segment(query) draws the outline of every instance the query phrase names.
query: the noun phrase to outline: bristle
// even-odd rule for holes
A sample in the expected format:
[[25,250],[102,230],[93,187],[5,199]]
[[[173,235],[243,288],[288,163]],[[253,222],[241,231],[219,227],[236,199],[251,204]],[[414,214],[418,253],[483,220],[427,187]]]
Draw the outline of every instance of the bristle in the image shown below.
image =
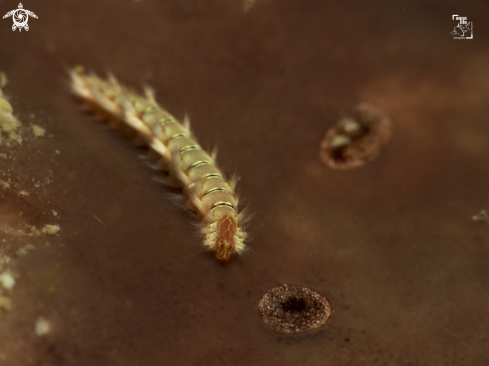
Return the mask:
[[236,172],[231,176],[231,178],[229,182],[230,187],[234,190],[236,189],[237,184],[240,179],[240,178]]
[[188,114],[186,113],[185,113],[183,122],[183,126],[189,130],[190,130],[190,118]]
[[218,152],[218,147],[216,144],[212,150],[210,154],[211,159],[214,161],[216,161]]
[[144,85],[144,93],[147,98],[151,101],[155,101],[155,91],[152,87],[148,85]]

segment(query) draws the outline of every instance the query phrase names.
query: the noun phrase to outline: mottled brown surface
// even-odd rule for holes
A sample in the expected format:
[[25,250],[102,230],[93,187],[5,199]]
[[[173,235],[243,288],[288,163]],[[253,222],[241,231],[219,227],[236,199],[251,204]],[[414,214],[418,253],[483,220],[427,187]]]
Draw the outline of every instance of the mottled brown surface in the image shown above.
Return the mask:
[[[30,31],[11,32],[12,19],[0,20],[0,67],[11,81],[5,90],[23,125],[37,124],[47,129],[46,138],[26,139],[20,147],[8,149],[10,159],[0,160],[1,175],[7,172],[20,189],[31,191],[28,208],[2,193],[3,217],[23,211],[39,223],[52,222],[44,216],[56,209],[61,230],[57,237],[1,236],[0,245],[11,253],[18,247],[31,242],[37,248],[14,263],[19,277],[12,293],[13,310],[0,313],[0,349],[5,365],[193,365],[433,365],[480,365],[489,364],[489,266],[489,225],[472,221],[472,216],[489,207],[489,67],[487,1],[393,1],[260,1],[246,14],[239,0],[101,1],[24,1],[39,18],[29,20]],[[171,203],[165,191],[128,141],[82,112],[68,94],[66,68],[80,63],[102,74],[107,69],[132,86],[148,82],[157,89],[158,100],[179,118],[188,110],[197,136],[204,145],[220,144],[218,160],[229,174],[235,167],[243,178],[238,187],[249,198],[256,215],[249,227],[255,237],[248,254],[223,265],[203,251],[185,212]],[[375,161],[352,171],[331,171],[318,157],[319,143],[338,115],[360,101],[370,102],[387,112],[394,124],[394,137]],[[280,335],[266,328],[257,313],[257,303],[266,291],[285,282],[312,288],[330,300],[335,311],[325,327],[298,335]],[[451,14],[465,15],[474,23],[474,40],[453,40]],[[52,332],[43,338],[35,336],[34,324],[39,314],[52,323]],[[0,14],[18,7],[16,2],[0,1]],[[34,189],[32,179],[41,181],[50,175],[53,182]]]

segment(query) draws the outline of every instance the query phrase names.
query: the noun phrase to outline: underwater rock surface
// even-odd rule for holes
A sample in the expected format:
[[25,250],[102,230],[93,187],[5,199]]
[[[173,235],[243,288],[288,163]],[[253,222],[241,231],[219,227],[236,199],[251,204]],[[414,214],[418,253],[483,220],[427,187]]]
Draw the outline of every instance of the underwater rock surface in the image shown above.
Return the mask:
[[[2,286],[2,296],[10,298],[10,309],[0,309],[0,365],[212,365],[408,365],[488,365],[489,231],[487,224],[471,218],[489,207],[489,136],[489,54],[484,44],[475,41],[487,26],[474,19],[475,40],[454,40],[450,32],[455,25],[448,5],[419,1],[409,3],[345,1],[334,5],[323,1],[257,1],[244,13],[242,0],[102,1],[53,1],[24,5],[39,16],[29,24],[29,32],[11,32],[12,18],[0,21],[0,67],[10,82],[2,88],[21,126],[22,145],[0,146],[0,175],[15,190],[0,190],[0,240],[2,270],[10,290]],[[67,69],[81,63],[103,75],[108,70],[129,85],[151,84],[160,103],[181,119],[187,111],[202,147],[219,145],[218,163],[227,174],[239,171],[241,196],[249,198],[255,216],[248,227],[254,236],[249,252],[223,265],[203,250],[186,212],[172,203],[167,191],[140,157],[147,153],[82,111],[69,93]],[[318,156],[318,145],[342,112],[360,101],[368,102],[385,112],[395,125],[391,141],[376,159],[359,168],[340,171],[327,168]],[[265,327],[256,310],[262,294],[284,282],[311,288],[330,300],[335,312],[324,326],[301,334],[279,334]],[[464,3],[464,17],[484,13],[487,5],[474,1]],[[60,225],[56,234],[26,232],[34,225],[39,231],[46,225]],[[45,130],[43,136],[34,136],[33,125]]]

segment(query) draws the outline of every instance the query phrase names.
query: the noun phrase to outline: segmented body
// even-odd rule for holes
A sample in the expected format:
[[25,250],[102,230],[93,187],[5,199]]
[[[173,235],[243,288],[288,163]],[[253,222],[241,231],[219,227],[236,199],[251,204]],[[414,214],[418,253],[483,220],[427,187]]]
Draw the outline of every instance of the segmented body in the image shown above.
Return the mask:
[[147,88],[144,97],[119,84],[113,77],[106,81],[94,75],[85,73],[83,67],[76,67],[71,73],[72,88],[75,94],[85,100],[89,105],[98,110],[102,109],[112,117],[122,121],[136,131],[138,135],[144,139],[145,143],[161,157],[161,163],[180,184],[187,198],[187,207],[197,213],[197,218],[201,225],[201,231],[205,235],[204,246],[216,252],[216,258],[227,261],[232,253],[244,251],[244,242],[246,235],[242,227],[242,215],[238,214],[238,199],[235,192],[236,180],[227,181],[224,175],[216,165],[215,157],[203,150],[189,129],[188,121],[181,123],[155,101],[153,91]]

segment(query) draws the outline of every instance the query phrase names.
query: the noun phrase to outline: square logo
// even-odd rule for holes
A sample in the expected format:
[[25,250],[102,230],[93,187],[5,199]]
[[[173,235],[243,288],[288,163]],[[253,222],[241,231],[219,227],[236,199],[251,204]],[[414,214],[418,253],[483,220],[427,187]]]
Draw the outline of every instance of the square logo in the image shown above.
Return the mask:
[[458,23],[454,28],[454,30],[450,34],[454,35],[454,39],[473,39],[473,22],[468,22],[466,17],[461,16],[457,15],[452,15],[452,20],[457,21],[458,21]]

